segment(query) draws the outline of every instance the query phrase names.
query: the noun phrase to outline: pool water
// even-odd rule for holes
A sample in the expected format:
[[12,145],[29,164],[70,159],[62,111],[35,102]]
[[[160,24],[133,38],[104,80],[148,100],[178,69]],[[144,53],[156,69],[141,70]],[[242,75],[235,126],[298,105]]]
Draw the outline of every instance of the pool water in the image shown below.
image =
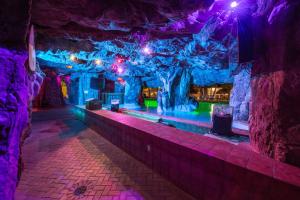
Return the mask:
[[187,124],[187,123],[170,120],[165,119],[161,119],[160,121],[159,119],[159,123],[172,127],[189,132],[196,133],[194,134],[199,134],[214,138],[219,139],[230,142],[234,144],[237,144],[241,142],[249,142],[249,137],[240,135],[223,135],[213,134],[211,133],[209,128],[199,126],[191,124]]
[[211,131],[210,130],[209,128],[201,127],[196,125],[190,124],[185,123],[171,120],[163,119],[162,119],[157,123],[160,123],[168,126],[173,127],[178,129],[187,131],[199,134],[207,134]]
[[136,117],[145,120],[153,122],[158,123],[171,127],[189,132],[196,134],[199,134],[215,138],[221,140],[227,141],[234,144],[237,144],[241,142],[249,142],[249,137],[240,135],[233,135],[229,136],[214,134],[210,133],[210,128],[203,127],[196,125],[182,122],[178,122],[178,121],[160,118],[159,116],[149,114],[145,113],[141,113],[133,111],[127,110],[123,110],[122,113]]
[[[216,103],[204,102],[200,102],[197,109],[195,111],[191,112],[182,112],[178,111],[166,112],[159,115],[167,116],[196,121],[206,122],[207,123],[211,122],[211,115],[213,110],[213,106],[216,105],[225,104],[223,103]],[[155,104],[155,100],[150,101],[150,100],[146,102],[145,101],[145,105],[150,105],[150,106],[134,109],[136,110],[150,113],[157,114],[157,104]]]

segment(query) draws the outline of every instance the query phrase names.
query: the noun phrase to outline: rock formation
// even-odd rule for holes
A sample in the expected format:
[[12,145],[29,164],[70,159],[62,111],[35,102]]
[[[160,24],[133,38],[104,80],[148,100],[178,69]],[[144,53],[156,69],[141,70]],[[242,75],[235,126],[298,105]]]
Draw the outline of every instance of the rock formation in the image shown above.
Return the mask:
[[249,115],[249,110],[251,94],[250,80],[252,63],[249,63],[245,65],[241,65],[241,68],[239,68],[234,76],[234,79],[233,88],[231,92],[230,100],[230,104],[233,108],[233,116],[234,120],[244,121],[248,121]]
[[282,1],[267,10],[257,17],[255,22],[256,36],[255,40],[257,57],[252,72],[252,79],[251,84],[252,96],[250,128],[251,145],[262,153],[279,160],[300,166],[300,147],[299,149],[300,139],[299,135],[300,129],[300,110],[299,106],[300,92],[300,70],[299,66],[300,62],[300,44],[299,40],[300,32],[300,1]]
[[0,170],[1,174],[0,179],[0,195],[1,199],[13,199],[14,192],[20,173],[21,164],[20,159],[20,148],[22,135],[28,135],[28,129],[30,125],[30,102],[37,93],[41,84],[42,78],[39,74],[34,74],[28,73],[25,63],[27,59],[28,55],[25,51],[19,51],[8,49],[0,48],[0,75],[1,73],[0,80],[1,83],[0,88]]
[[[6,0],[1,1],[0,16],[0,23],[1,27],[0,32],[0,114],[0,199],[10,200],[14,198],[14,193],[20,174],[22,162],[20,148],[23,138],[27,136],[30,129],[30,100],[37,94],[42,81],[42,76],[37,73],[29,71],[27,63],[28,55],[25,45],[25,41],[29,17],[29,12],[30,2],[26,0]],[[12,16],[12,10],[14,14]]]

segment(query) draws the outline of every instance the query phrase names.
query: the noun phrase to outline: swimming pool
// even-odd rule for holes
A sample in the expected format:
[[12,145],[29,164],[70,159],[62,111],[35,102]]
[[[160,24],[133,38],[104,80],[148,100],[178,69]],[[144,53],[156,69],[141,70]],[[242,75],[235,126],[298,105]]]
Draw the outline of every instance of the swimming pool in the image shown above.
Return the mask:
[[[176,111],[166,112],[158,115],[167,116],[169,116],[178,118],[196,121],[204,122],[208,123],[211,122],[211,116],[214,104],[215,105],[222,105],[220,104],[227,105],[224,103],[216,103],[204,102],[200,102],[198,107],[195,111],[191,112],[184,112]],[[154,114],[158,114],[157,111],[157,107],[155,107],[156,104],[152,102],[152,104],[150,104],[149,102],[144,104],[146,105],[152,105],[150,106],[139,108],[134,109],[134,110],[146,112]]]
[[238,135],[229,135],[231,136],[225,135],[221,135],[211,134],[210,132],[210,128],[200,126],[193,124],[167,119],[161,118],[159,116],[130,110],[123,110],[122,113],[136,117],[145,120],[153,122],[158,123],[171,127],[189,132],[196,134],[204,135],[210,137],[216,138],[217,139],[226,141],[231,143],[236,144],[243,142],[249,142],[249,138],[248,136]]

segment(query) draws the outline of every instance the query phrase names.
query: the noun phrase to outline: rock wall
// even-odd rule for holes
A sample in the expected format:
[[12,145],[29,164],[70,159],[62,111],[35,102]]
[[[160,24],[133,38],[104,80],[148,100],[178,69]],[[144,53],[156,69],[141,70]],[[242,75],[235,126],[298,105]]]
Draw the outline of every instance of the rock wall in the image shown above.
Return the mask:
[[183,69],[182,72],[179,77],[179,82],[177,86],[174,94],[175,102],[174,108],[176,111],[180,111],[189,112],[195,110],[198,106],[198,102],[193,99],[189,97],[191,83],[192,81],[192,77],[190,71],[186,69]]
[[252,72],[252,80],[251,84],[252,96],[250,124],[250,131],[251,145],[260,152],[281,161],[287,162],[294,165],[300,166],[300,106],[299,102],[300,96],[300,39],[300,1],[282,1],[277,5],[275,5],[272,11],[267,15],[262,15],[256,18],[255,25],[255,38],[256,62],[253,67]]
[[56,72],[52,71],[49,71],[45,74],[47,74],[44,80],[43,89],[42,106],[45,107],[59,107],[65,105],[61,88],[61,84]]
[[71,75],[70,94],[70,102],[76,105],[85,105],[85,101],[88,99],[93,98],[98,99],[99,97],[99,89],[91,88],[91,79],[94,78],[98,78],[98,74],[96,73],[74,73]]
[[234,77],[233,87],[231,91],[230,100],[230,106],[232,106],[234,110],[233,111],[233,116],[234,120],[244,121],[248,121],[249,115],[249,107],[251,96],[250,77],[251,79],[251,64],[249,64],[240,69]]
[[30,109],[28,109],[33,96],[37,94],[40,85],[42,80],[40,75],[34,74],[28,74],[25,66],[25,62],[28,56],[26,52],[21,51],[17,51],[0,48],[0,105],[0,199],[8,200],[13,199],[15,189],[18,181],[18,177],[20,174],[21,165],[20,158],[20,146],[22,133],[28,133],[28,129],[30,113],[29,114]]

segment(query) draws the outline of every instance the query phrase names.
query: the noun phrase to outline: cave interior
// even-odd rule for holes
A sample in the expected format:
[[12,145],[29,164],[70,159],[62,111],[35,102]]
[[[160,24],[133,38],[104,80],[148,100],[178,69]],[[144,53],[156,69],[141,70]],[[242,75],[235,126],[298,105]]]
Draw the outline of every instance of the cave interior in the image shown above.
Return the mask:
[[[100,105],[103,110],[115,109],[119,112],[126,111],[131,112],[151,114],[155,117],[177,118],[181,120],[212,124],[214,108],[230,108],[232,128],[243,130],[243,137],[247,137],[246,148],[261,155],[296,168],[300,168],[300,55],[300,2],[295,0],[121,0],[2,0],[0,11],[0,177],[0,200],[11,200],[24,167],[22,163],[22,147],[32,130],[32,116],[38,111],[76,106],[82,108],[93,102]],[[300,174],[293,174],[297,179],[300,187]]]

